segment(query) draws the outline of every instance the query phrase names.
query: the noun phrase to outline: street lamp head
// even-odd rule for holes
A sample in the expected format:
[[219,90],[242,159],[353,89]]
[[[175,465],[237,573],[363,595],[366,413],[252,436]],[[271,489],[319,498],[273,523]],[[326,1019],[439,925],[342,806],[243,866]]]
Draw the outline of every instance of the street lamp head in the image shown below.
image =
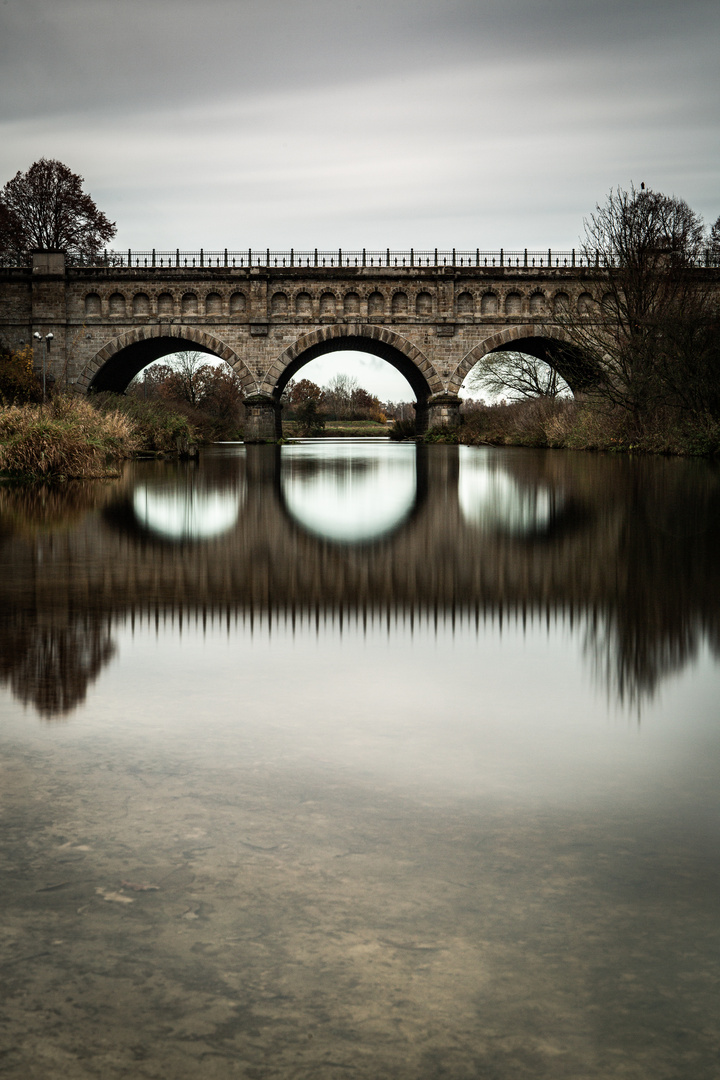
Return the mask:
[[55,337],[54,336],[51,332],[46,335],[46,340],[49,341],[53,339]]
[[42,336],[39,332],[35,332],[33,335],[34,338],[38,340],[42,340]]

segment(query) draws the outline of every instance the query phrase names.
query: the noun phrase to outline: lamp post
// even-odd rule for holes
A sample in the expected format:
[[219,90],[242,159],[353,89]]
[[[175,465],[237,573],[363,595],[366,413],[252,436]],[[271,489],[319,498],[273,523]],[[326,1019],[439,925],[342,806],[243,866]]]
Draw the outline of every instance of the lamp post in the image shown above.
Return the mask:
[[[45,348],[43,352],[42,369],[42,403],[44,407],[46,397],[46,369],[48,365],[48,361],[51,342],[54,336],[50,331],[45,337]],[[42,335],[36,331],[32,336],[38,341],[42,341]]]

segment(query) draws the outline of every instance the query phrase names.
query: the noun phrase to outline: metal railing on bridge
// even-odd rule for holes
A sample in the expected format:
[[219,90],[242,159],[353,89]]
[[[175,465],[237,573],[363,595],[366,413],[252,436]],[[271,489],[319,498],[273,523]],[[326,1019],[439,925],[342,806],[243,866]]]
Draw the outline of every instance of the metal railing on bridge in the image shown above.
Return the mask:
[[[149,249],[149,250],[105,251],[89,258],[68,254],[65,259],[69,266],[141,269],[180,269],[259,268],[263,269],[302,268],[324,269],[421,267],[541,269],[604,268],[618,265],[617,256],[607,252],[589,252],[575,249],[559,251],[550,248],[539,251],[526,249],[489,251],[452,249],[354,250],[337,249],[332,251],[291,249],[283,251],[273,251],[269,249],[210,250],[202,249],[195,251]],[[707,248],[694,262],[695,267],[720,267],[720,255]],[[29,266],[32,258],[21,259],[6,256],[0,259],[0,266]]]
[[283,251],[249,249],[240,251],[229,250],[215,251],[202,249],[193,252],[152,250],[148,251],[107,252],[85,265],[111,266],[148,269],[155,268],[262,268],[317,268],[321,269],[429,267],[536,268],[565,268],[610,265],[608,257],[600,253],[590,257],[581,252],[544,250],[540,251],[514,251],[502,249],[495,251],[449,249],[415,250],[348,250],[340,248],[332,251],[291,249]]

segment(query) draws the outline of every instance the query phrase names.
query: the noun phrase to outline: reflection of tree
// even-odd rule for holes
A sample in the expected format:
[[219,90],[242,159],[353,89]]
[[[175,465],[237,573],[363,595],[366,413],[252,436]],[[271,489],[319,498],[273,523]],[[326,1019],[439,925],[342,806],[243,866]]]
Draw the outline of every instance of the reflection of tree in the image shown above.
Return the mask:
[[719,611],[717,551],[720,540],[720,488],[714,471],[698,463],[644,461],[634,465],[624,497],[624,512],[615,547],[617,591],[611,603],[605,606],[605,614],[589,622],[586,644],[599,678],[621,701],[633,704],[652,698],[663,678],[680,671],[697,656],[705,636],[711,645],[718,634]]
[[674,673],[680,672],[697,655],[702,636],[700,626],[683,622],[650,628],[645,621],[628,625],[626,620],[615,618],[612,622],[604,619],[592,623],[588,628],[585,646],[591,657],[598,682],[606,687],[610,697],[615,697],[621,705],[638,705],[654,697],[661,681]]
[[95,680],[114,655],[115,646],[111,638],[109,620],[78,615],[46,622],[40,619],[29,621],[4,621],[0,626],[0,681],[9,685],[13,693],[25,704],[33,704],[43,718],[52,719],[68,714],[84,701],[89,684]]
[[99,483],[95,480],[89,481],[69,481],[62,485],[37,484],[0,486],[0,519],[10,532],[27,532],[33,534],[39,530],[47,530],[74,526],[85,514],[103,506],[122,489],[122,482]]

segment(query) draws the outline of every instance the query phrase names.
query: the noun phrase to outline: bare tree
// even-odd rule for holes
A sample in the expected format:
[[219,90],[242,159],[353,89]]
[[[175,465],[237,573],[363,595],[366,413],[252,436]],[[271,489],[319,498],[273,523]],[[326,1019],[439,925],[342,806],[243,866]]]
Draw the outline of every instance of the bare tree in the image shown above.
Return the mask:
[[571,394],[569,386],[553,367],[538,358],[522,353],[514,352],[492,352],[485,355],[472,369],[466,381],[467,390],[483,391],[497,397],[504,397],[513,400],[541,397],[553,398]]
[[708,251],[712,265],[716,267],[720,266],[720,215],[709,230],[708,241]]
[[350,416],[352,409],[352,395],[359,387],[358,379],[345,373],[338,373],[323,389],[324,394],[323,403],[328,414],[338,419],[345,419]]
[[630,411],[639,424],[655,406],[678,404],[677,392],[686,380],[685,367],[694,367],[699,351],[705,356],[712,339],[711,327],[717,308],[717,297],[704,265],[707,240],[702,220],[683,200],[643,188],[626,191],[618,187],[585,223],[584,255],[598,269],[590,271],[585,286],[593,301],[582,310],[569,310],[560,316],[570,342],[595,374],[596,390],[611,402]]
[[24,173],[19,172],[0,190],[0,250],[18,256],[26,256],[33,248],[62,250],[71,256],[86,257],[96,255],[116,233],[116,226],[98,208],[90,195],[83,190],[83,178],[58,161],[41,158]]

